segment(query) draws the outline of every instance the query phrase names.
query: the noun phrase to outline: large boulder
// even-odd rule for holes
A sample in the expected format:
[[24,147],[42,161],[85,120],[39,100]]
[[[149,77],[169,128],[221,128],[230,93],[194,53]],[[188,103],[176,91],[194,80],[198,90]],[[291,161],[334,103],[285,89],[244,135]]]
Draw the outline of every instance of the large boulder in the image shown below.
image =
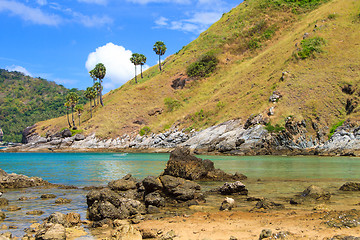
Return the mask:
[[64,226],[60,224],[52,224],[52,223],[44,226],[41,230],[36,233],[35,238],[35,239],[40,240],[65,240],[66,238],[66,231]]
[[313,185],[311,185],[303,191],[301,196],[304,197],[313,199],[318,201],[321,200],[329,200],[331,196],[331,194],[323,189],[317,186]]
[[354,182],[348,182],[346,183],[340,187],[340,190],[345,191],[360,191],[360,183]]
[[146,195],[148,193],[150,193],[159,190],[160,190],[164,187],[163,186],[160,180],[161,179],[151,176],[147,176],[142,182],[143,187],[144,187]]
[[50,185],[52,184],[38,177],[29,177],[24,175],[12,173],[10,174],[6,173],[4,170],[0,169],[0,188],[4,189],[9,188],[26,188],[30,187],[43,186]]
[[136,185],[137,183],[135,178],[134,178],[129,174],[127,175],[121,179],[120,179],[113,181],[109,182],[108,185],[109,188],[114,191],[126,191],[132,189],[136,189],[137,186]]
[[136,200],[132,199],[128,199],[121,196],[117,193],[107,188],[99,190],[94,190],[90,191],[87,195],[88,215],[89,219],[95,221],[99,221],[107,218],[112,219],[124,219],[134,215],[140,214],[145,212],[145,206],[140,202]]
[[229,195],[233,194],[242,195],[246,195],[248,194],[248,190],[246,188],[244,184],[239,181],[235,181],[237,182],[229,183],[227,182],[222,186],[218,189],[219,193],[223,195]]
[[215,169],[213,162],[207,159],[203,160],[194,156],[190,154],[189,148],[179,147],[171,152],[169,160],[164,171],[163,175],[168,175],[182,178],[190,180],[206,180],[221,181],[242,180],[246,179],[246,176],[239,174],[232,175],[225,172],[219,169]]
[[196,199],[202,200],[203,198],[200,185],[192,181],[183,179],[184,178],[175,177],[167,175],[165,175],[160,177],[160,179],[163,185],[163,191],[167,196],[176,200],[180,202],[182,201],[186,201]]

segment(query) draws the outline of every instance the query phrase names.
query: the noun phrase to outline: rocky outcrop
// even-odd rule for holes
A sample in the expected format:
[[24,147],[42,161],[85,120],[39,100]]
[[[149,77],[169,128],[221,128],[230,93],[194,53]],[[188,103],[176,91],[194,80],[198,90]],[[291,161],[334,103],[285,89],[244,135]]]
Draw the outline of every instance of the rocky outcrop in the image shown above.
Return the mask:
[[301,193],[301,194],[294,197],[294,198],[290,200],[290,204],[296,205],[297,204],[301,204],[305,202],[318,201],[326,201],[330,200],[331,196],[331,194],[318,186],[312,185],[308,187]]
[[215,169],[213,162],[207,159],[203,160],[194,156],[190,154],[190,149],[182,147],[179,147],[171,152],[170,157],[163,174],[187,179],[192,180],[205,180],[222,181],[243,180],[247,177],[239,173],[233,174],[235,175],[226,173],[219,169]]
[[5,188],[24,188],[41,186],[52,185],[52,184],[38,177],[29,177],[24,175],[12,173],[10,174],[6,173],[4,170],[0,169],[0,188],[4,189]]
[[129,174],[122,179],[116,180],[109,183],[107,188],[91,190],[87,195],[88,214],[89,220],[100,221],[104,219],[126,219],[136,215],[145,214],[147,209],[148,213],[153,211],[154,208],[163,207],[170,204],[177,204],[193,200],[198,201],[204,201],[204,197],[201,191],[200,185],[194,182],[181,178],[165,175],[161,176],[157,178],[150,176],[146,178],[142,181],[138,181]]
[[348,182],[346,183],[340,187],[340,190],[343,191],[360,191],[360,183],[354,182]]
[[233,183],[227,183],[229,182],[224,183],[224,185],[220,187],[215,191],[218,191],[220,194],[225,195],[233,195],[231,194],[238,195],[246,195],[248,194],[248,190],[246,188],[244,184],[239,181],[237,181]]

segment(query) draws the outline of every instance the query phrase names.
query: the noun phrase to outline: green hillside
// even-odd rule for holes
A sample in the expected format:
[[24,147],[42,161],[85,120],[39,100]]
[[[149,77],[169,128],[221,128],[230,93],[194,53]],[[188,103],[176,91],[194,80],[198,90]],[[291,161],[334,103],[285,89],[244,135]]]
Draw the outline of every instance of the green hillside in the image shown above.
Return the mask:
[[[81,127],[89,134],[94,132],[100,137],[115,137],[130,133],[137,134],[141,128],[148,126],[152,132],[162,132],[173,126],[181,128],[199,130],[232,119],[241,118],[244,123],[251,114],[264,114],[272,125],[284,126],[285,120],[289,116],[308,122],[308,127],[315,123],[320,127],[328,128],[342,120],[349,118],[359,119],[360,67],[360,2],[356,0],[247,0],[226,14],[195,40],[165,60],[163,71],[159,71],[157,65],[144,72],[144,78],[135,83],[133,79],[121,87],[107,94],[104,99],[105,107],[96,106],[93,118],[86,112]],[[57,131],[66,126],[65,116],[40,123],[37,131],[43,134],[47,131]],[[212,72],[206,72],[206,64],[210,62],[213,55],[218,63]],[[273,102],[268,100],[275,90],[281,97]],[[176,88],[180,83],[185,83],[185,86]],[[268,116],[271,107],[274,114]]]
[[[65,97],[71,90],[82,96],[82,92],[75,89],[70,90],[54,82],[50,82],[44,79],[26,76],[19,72],[10,72],[6,70],[0,69],[0,126],[4,132],[4,141],[11,142],[21,142],[22,136],[22,131],[25,127],[33,125],[37,122],[56,117],[66,114],[66,109],[64,105]],[[80,103],[86,103],[84,97],[81,97]]]

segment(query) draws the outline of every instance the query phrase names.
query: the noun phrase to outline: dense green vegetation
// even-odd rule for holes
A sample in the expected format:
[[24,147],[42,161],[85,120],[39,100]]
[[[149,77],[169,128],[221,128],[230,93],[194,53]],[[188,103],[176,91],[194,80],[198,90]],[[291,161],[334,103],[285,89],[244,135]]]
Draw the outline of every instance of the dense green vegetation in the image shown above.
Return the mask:
[[219,61],[218,60],[213,52],[208,52],[200,57],[197,61],[189,65],[187,69],[187,75],[191,77],[205,77],[212,73],[215,69]]
[[301,41],[301,49],[297,54],[301,59],[305,59],[310,57],[314,57],[315,55],[313,54],[317,53],[321,53],[322,52],[321,47],[325,44],[325,40],[323,38],[319,37],[315,37],[313,38],[308,38]]
[[11,142],[21,142],[22,136],[22,132],[25,127],[30,126],[40,121],[61,116],[62,115],[66,114],[65,97],[70,92],[75,92],[80,96],[79,103],[86,104],[86,100],[83,96],[83,92],[76,89],[67,89],[61,85],[58,85],[54,82],[50,82],[41,78],[33,78],[18,72],[9,72],[6,70],[0,69],[0,126],[4,132],[4,141]]

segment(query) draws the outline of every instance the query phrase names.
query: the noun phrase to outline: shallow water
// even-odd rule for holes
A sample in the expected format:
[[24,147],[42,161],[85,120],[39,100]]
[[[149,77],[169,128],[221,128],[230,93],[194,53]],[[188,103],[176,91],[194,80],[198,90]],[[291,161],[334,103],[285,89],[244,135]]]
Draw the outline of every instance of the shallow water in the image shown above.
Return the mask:
[[[301,192],[311,184],[315,184],[333,193],[332,199],[329,205],[335,208],[345,209],[358,208],[355,204],[360,202],[357,193],[345,193],[338,191],[339,187],[347,181],[360,181],[360,159],[347,157],[304,157],[262,156],[240,157],[230,156],[199,156],[214,161],[215,167],[231,173],[240,172],[249,177],[244,181],[249,191],[249,196],[266,197],[281,203],[287,204],[286,208],[294,208],[288,204],[287,199]],[[118,153],[0,153],[0,167],[8,173],[13,172],[30,176],[38,176],[52,183],[71,185],[81,187],[106,185],[109,181],[120,178],[129,173],[140,179],[150,175],[159,176],[165,167],[170,154]],[[86,218],[86,190],[38,189],[27,189],[25,190],[10,190],[4,193],[4,197],[10,201],[10,205],[21,206],[21,210],[14,212],[9,212],[5,210],[7,217],[3,223],[8,226],[15,225],[19,228],[11,231],[15,236],[24,236],[23,229],[27,227],[34,222],[40,222],[52,213],[58,211],[65,213],[72,212],[80,212],[82,220]],[[56,205],[54,199],[43,200],[39,197],[45,193],[52,193],[64,198],[72,199],[72,204]],[[26,212],[31,210],[41,210],[46,212],[40,216],[26,215]],[[205,205],[210,206],[216,205],[220,197],[210,197]],[[222,183],[201,183],[204,190],[208,190]],[[33,200],[19,201],[20,196],[37,197]],[[247,203],[240,200],[240,207],[249,207],[254,203]]]

